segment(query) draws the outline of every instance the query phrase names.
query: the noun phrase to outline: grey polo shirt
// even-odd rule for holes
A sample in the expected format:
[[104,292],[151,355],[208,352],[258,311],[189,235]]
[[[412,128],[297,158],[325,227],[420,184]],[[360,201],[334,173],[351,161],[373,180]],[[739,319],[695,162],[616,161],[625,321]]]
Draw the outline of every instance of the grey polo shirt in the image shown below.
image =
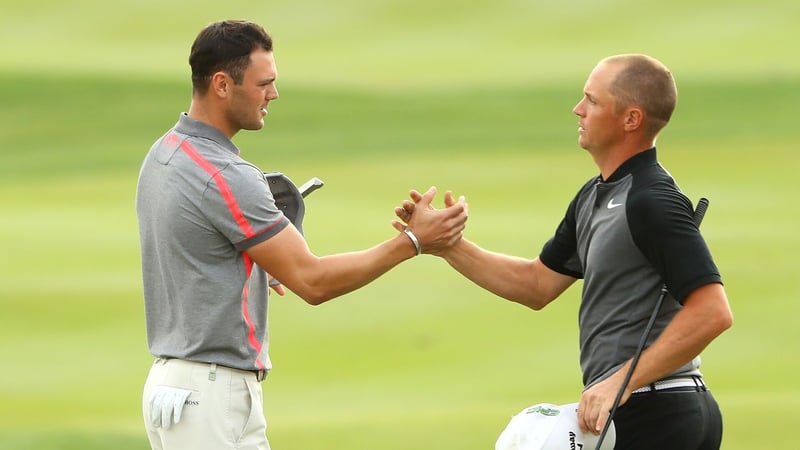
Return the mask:
[[[721,282],[721,277],[705,242],[693,220],[693,204],[680,190],[672,177],[657,161],[656,150],[652,148],[636,155],[624,163],[606,181],[597,176],[585,184],[572,201],[554,236],[544,246],[539,258],[545,265],[562,274],[584,279],[579,318],[580,340],[580,357],[584,385],[588,387],[615,372],[625,361],[632,358],[665,282],[669,291],[648,340],[648,347],[659,336],[681,308],[681,304],[689,293],[705,284]],[[699,357],[674,372],[672,376],[699,375]]]
[[269,369],[267,317],[268,284],[267,275],[248,256],[244,250],[273,236],[290,224],[276,205],[261,170],[241,158],[237,147],[216,128],[192,119],[183,113],[176,125],[152,146],[141,167],[137,188],[136,205],[139,224],[147,333],[150,352],[155,356],[213,363],[246,370]]

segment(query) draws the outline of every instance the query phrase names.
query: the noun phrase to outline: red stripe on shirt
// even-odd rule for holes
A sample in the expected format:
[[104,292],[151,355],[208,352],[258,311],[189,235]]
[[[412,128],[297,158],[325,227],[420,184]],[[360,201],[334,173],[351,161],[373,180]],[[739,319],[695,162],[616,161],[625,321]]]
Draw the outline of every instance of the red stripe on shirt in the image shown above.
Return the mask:
[[[262,343],[255,337],[255,326],[250,316],[248,308],[248,301],[249,293],[247,284],[244,285],[243,292],[242,310],[244,319],[248,329],[247,338],[248,336],[248,341],[251,346],[256,352],[255,364],[260,369],[264,369],[265,367],[264,363],[259,359],[262,348]],[[249,256],[245,253],[243,253],[244,260],[246,269],[248,274],[251,272],[253,264]]]
[[[218,169],[201,155],[189,142],[184,140],[180,145],[181,149],[206,172],[211,176],[218,188],[229,210],[245,235],[245,239],[255,236],[256,233],[244,215],[228,184]],[[256,353],[255,365],[260,369],[265,369],[265,364],[260,359],[262,343],[258,341],[255,334],[256,328],[250,316],[248,308],[248,300],[249,294],[247,281],[245,282],[242,295],[242,310],[247,329],[248,342]],[[249,279],[253,264],[247,253],[242,252],[246,273]]]
[[212,177],[229,209],[235,220],[247,239],[256,234],[250,223],[247,220],[221,172],[200,154],[189,142],[184,140],[180,145],[181,149],[205,171]]

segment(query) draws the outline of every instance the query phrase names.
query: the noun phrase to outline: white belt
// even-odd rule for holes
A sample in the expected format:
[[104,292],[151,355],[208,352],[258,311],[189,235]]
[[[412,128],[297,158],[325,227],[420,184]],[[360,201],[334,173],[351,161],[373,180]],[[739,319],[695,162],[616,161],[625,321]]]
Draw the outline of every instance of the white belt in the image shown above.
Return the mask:
[[697,391],[706,391],[707,388],[701,377],[697,376],[698,377],[685,377],[662,380],[655,382],[635,390],[632,392],[633,394],[657,391],[661,390],[686,387],[696,388]]

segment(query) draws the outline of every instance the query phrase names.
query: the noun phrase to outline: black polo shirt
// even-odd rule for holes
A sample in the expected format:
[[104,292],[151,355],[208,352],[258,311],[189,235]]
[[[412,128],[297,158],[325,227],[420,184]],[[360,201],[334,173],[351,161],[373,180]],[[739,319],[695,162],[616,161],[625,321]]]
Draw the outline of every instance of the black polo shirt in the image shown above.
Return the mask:
[[[681,308],[681,302],[694,290],[708,283],[721,283],[721,277],[705,242],[693,220],[692,202],[682,193],[671,175],[658,163],[654,147],[632,157],[624,163],[605,181],[599,176],[590,180],[582,187],[569,205],[565,216],[551,239],[545,244],[540,256],[541,261],[554,271],[584,280],[579,317],[580,339],[580,356],[584,385],[588,387],[613,373],[626,361],[632,358],[665,282],[669,291],[648,341],[648,346],[658,337]],[[699,357],[671,375],[699,374]]]

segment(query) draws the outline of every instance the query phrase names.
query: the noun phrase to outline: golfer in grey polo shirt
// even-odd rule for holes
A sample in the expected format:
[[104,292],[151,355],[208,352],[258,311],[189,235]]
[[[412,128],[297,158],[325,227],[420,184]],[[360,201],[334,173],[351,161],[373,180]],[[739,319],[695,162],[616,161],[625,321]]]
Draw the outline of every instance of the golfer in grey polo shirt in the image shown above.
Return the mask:
[[[367,250],[322,257],[312,254],[301,234],[276,206],[262,170],[244,160],[231,139],[240,129],[261,130],[270,102],[278,98],[276,86],[277,71],[270,38],[260,25],[244,21],[221,21],[206,26],[195,39],[189,59],[192,70],[193,94],[189,111],[152,146],[141,167],[136,203],[140,235],[148,345],[155,359],[146,382],[142,401],[146,428],[152,449],[269,449],[260,382],[271,367],[268,349],[267,312],[269,273],[281,282],[277,289],[278,294],[286,287],[311,304],[319,304],[363,286],[405,260],[424,252],[433,254],[460,239],[467,215],[465,200],[445,196],[453,206],[441,209],[425,208],[401,232]],[[437,192],[432,187],[424,201],[428,206]]]

